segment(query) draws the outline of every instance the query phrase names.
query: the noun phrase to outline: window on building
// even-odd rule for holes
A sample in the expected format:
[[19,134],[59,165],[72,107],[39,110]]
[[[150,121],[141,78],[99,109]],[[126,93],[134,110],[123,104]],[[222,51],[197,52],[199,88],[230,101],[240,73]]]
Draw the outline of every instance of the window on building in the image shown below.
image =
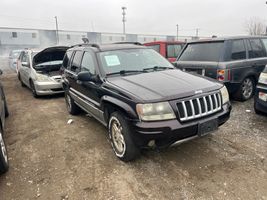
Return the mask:
[[121,40],[122,41],[126,40],[125,39],[122,35]]
[[67,34],[67,40],[70,40],[71,38],[69,34]]
[[158,38],[154,38],[154,43],[157,39]]
[[112,41],[112,36],[109,36],[109,40]]
[[146,41],[146,37],[144,37],[144,43]]
[[17,38],[17,32],[12,32],[12,36],[13,38]]
[[37,36],[37,34],[36,33],[32,33],[32,38],[36,38]]

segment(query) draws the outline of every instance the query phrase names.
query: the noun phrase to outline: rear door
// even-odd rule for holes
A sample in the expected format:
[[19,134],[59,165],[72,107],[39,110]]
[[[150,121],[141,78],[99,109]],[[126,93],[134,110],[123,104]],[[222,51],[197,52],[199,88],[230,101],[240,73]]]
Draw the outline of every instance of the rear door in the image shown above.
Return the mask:
[[248,59],[248,64],[250,67],[249,71],[252,75],[253,74],[258,78],[260,74],[263,70],[265,67],[265,66],[267,63],[266,51],[262,41],[258,38],[254,38],[256,39],[248,39],[247,41],[248,51],[248,55],[249,61]]

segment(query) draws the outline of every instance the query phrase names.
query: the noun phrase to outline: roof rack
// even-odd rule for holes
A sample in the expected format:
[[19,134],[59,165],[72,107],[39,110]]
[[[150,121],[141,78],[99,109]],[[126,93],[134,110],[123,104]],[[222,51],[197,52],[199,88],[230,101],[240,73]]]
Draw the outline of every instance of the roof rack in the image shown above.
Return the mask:
[[143,45],[139,42],[117,42],[112,44],[130,44],[139,45]]
[[100,46],[97,44],[96,44],[82,43],[81,44],[77,44],[70,47],[70,48],[77,47],[82,47],[86,46],[93,47],[100,49]]

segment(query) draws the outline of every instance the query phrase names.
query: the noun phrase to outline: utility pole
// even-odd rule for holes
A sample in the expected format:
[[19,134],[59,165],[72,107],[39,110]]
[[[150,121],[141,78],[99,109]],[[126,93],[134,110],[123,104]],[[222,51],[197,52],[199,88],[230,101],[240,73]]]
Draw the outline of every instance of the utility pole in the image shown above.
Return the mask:
[[58,25],[57,16],[55,16],[56,30],[56,40],[57,46],[59,44],[59,40],[58,29]]
[[123,29],[123,34],[125,34],[126,33],[125,28],[126,16],[125,18],[126,14],[126,11],[124,10],[128,9],[126,7],[122,7],[122,15]]
[[199,33],[199,28],[197,28],[196,31],[196,37],[198,37]]
[[177,36],[176,40],[178,41],[178,37],[179,29],[179,25],[177,23],[176,28],[177,26]]

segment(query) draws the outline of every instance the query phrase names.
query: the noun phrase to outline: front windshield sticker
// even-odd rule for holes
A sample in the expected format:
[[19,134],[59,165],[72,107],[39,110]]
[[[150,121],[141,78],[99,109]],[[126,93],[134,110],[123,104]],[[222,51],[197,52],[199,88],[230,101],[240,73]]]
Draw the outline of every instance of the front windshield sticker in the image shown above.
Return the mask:
[[103,57],[105,57],[105,60],[107,64],[107,66],[113,66],[120,65],[120,63],[119,59],[117,55],[108,55]]

